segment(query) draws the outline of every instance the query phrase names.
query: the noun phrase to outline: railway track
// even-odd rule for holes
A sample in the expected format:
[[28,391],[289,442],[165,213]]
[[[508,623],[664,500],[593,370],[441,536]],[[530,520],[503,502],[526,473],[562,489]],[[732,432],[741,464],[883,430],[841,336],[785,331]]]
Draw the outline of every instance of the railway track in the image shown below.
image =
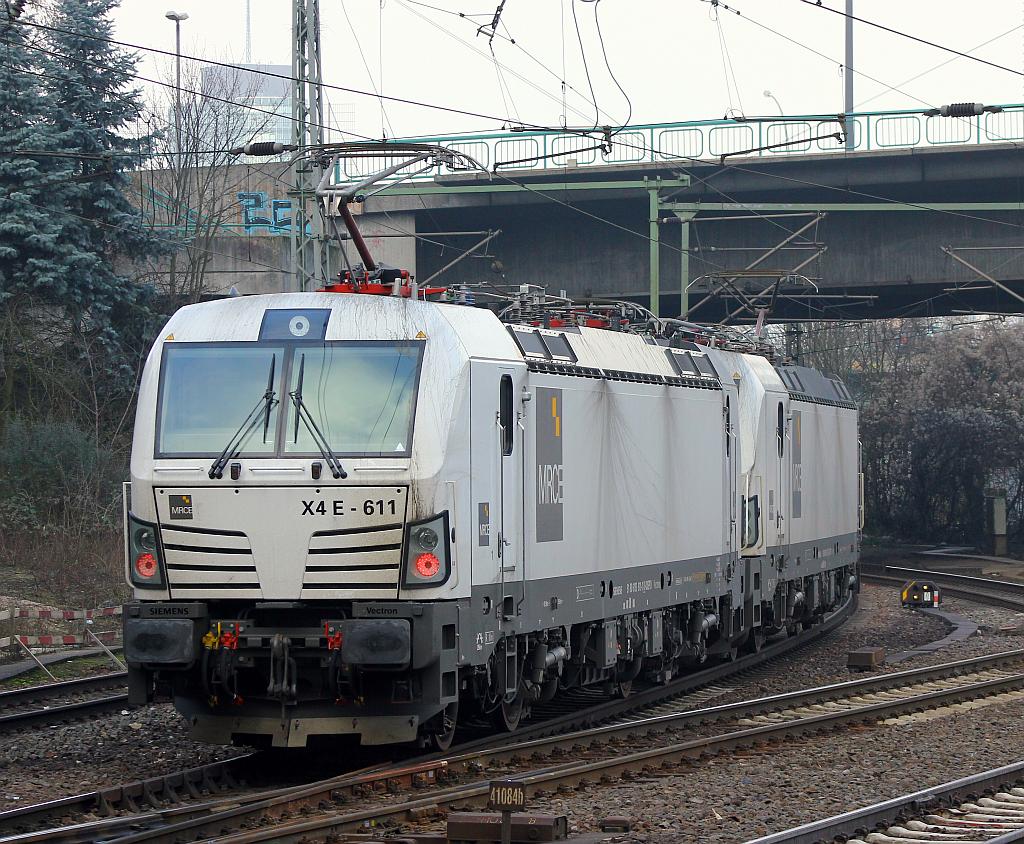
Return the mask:
[[59,722],[100,715],[119,710],[127,705],[127,694],[123,691],[126,681],[126,672],[112,672],[104,674],[0,692],[0,733]]
[[895,566],[863,566],[860,575],[863,581],[885,584],[902,585],[911,579],[926,579],[933,580],[941,586],[945,595],[1004,608],[1019,612],[1024,612],[1024,583],[993,580],[988,578],[964,575],[947,572]]
[[[182,803],[200,801],[194,808],[200,815],[206,812],[205,800],[223,793],[236,793],[249,780],[260,777],[261,754],[250,754],[236,759],[88,792],[0,813],[0,835],[16,832],[29,832],[66,819],[127,812],[135,817],[149,809],[157,812],[162,824],[167,813],[176,818],[189,810]],[[649,706],[664,705],[695,706],[729,690],[720,683],[731,677],[740,678],[777,658],[807,646],[836,630],[856,608],[855,597],[814,627],[793,638],[767,644],[759,653],[747,655],[733,662],[724,662],[679,678],[669,684],[638,691],[626,699],[609,700],[603,696],[581,696],[538,711],[535,717],[524,723],[511,739],[520,742],[609,722]],[[394,780],[384,777],[385,788],[403,787],[414,782],[430,782],[443,757],[438,753],[409,760]],[[509,735],[482,735],[471,729],[460,732],[454,751],[464,753],[509,742]]]
[[[176,835],[198,841],[207,832],[266,822],[302,808],[313,809],[362,795],[435,785],[462,769],[471,771],[522,754],[556,753],[568,730],[572,742],[584,742],[589,731],[597,742],[612,741],[616,729],[628,728],[636,735],[725,719],[734,721],[739,733],[770,727],[771,723],[737,723],[744,718],[776,720],[779,707],[788,702],[791,716],[819,717],[822,713],[800,713],[801,707],[829,705],[829,697],[848,687],[851,694],[864,681],[879,693],[912,676],[922,683],[943,681],[945,671],[992,670],[999,661],[1024,661],[1024,650],[986,659],[987,670],[974,660],[793,693],[815,697],[787,699],[787,694],[752,703],[682,712],[730,690],[727,678],[739,676],[824,635],[839,626],[854,608],[854,601],[799,637],[770,643],[759,653],[681,678],[668,686],[644,689],[626,700],[561,704],[541,712],[540,722],[526,722],[513,736],[462,736],[454,755],[423,756],[395,765],[384,765],[356,774],[346,773],[303,786],[241,796],[234,794],[247,777],[240,771],[259,767],[259,756],[246,757],[58,801],[0,813],[0,834],[16,830],[31,832],[46,821],[128,811],[127,817],[109,817],[74,833],[68,828],[48,830],[20,840],[60,841],[93,840],[100,835],[119,841],[173,841]],[[896,568],[880,576],[868,571],[867,578],[887,582],[944,573],[923,573],[916,569]],[[1001,676],[990,676],[977,681],[992,684],[974,690],[979,692],[1019,680]],[[983,600],[974,584],[965,587],[965,597]],[[923,692],[939,695],[965,692],[935,687]],[[241,817],[221,817],[222,811],[242,811]],[[133,835],[125,838],[118,831],[131,828]],[[831,700],[832,709],[849,710]],[[228,793],[228,808],[218,795]]]
[[832,844],[839,841],[848,844],[890,844],[911,840],[920,843],[961,841],[967,844],[1007,844],[1024,841],[1024,761],[960,779],[757,839],[748,844]]
[[[357,830],[371,819],[393,824],[439,809],[476,805],[485,798],[488,778],[494,774],[521,781],[530,794],[671,767],[706,755],[780,741],[966,701],[1000,700],[1007,694],[1024,694],[1024,650],[1020,650],[713,707],[635,717],[571,733],[529,740],[516,736],[502,744],[377,768],[244,798],[133,815],[19,836],[20,843],[106,840],[120,843],[216,840],[220,842],[310,841]],[[420,790],[423,796],[405,800],[393,798],[393,791]],[[685,741],[666,744],[666,734],[687,732]],[[345,805],[356,798],[364,805],[357,811],[347,811]],[[693,737],[692,733],[707,729],[714,724],[712,734]],[[289,820],[299,813],[315,815],[299,821]]]

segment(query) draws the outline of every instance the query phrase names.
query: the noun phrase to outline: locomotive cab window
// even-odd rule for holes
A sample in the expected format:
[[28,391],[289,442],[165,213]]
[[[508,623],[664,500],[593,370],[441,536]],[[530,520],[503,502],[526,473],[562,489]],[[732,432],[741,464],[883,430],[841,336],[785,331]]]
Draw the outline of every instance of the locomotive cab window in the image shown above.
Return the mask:
[[553,335],[541,334],[540,337],[550,356],[554,360],[572,363],[575,363],[577,359],[570,346],[567,339],[564,334]]
[[[221,452],[246,415],[266,392],[269,384],[280,400],[285,349],[278,345],[240,344],[206,345],[167,344],[163,351],[160,397],[157,412],[156,456],[214,456]],[[276,445],[275,433],[279,415],[279,402],[270,405],[266,435],[262,423],[241,444],[240,456],[273,455]]]
[[700,354],[702,355],[692,355],[695,364],[702,375],[718,379],[718,375],[713,365],[706,355]]
[[522,330],[510,329],[511,334],[524,356],[536,358],[549,359],[549,353],[539,333],[534,330],[530,330],[526,331]]
[[667,353],[671,363],[678,374],[684,376],[698,376],[699,372],[693,360],[688,353],[670,348]]
[[511,456],[514,446],[514,430],[515,424],[513,408],[513,383],[510,375],[502,375],[500,382],[499,395],[499,422],[501,433],[502,456]]
[[[163,349],[157,415],[156,457],[212,457],[220,454],[237,432],[242,438],[238,456],[316,456],[320,453],[308,426],[297,421],[298,403],[323,433],[331,449],[339,456],[405,457],[411,455],[411,439],[423,349],[422,343],[370,341],[311,342],[307,343],[167,343]],[[256,422],[249,424],[246,415],[251,413]]]

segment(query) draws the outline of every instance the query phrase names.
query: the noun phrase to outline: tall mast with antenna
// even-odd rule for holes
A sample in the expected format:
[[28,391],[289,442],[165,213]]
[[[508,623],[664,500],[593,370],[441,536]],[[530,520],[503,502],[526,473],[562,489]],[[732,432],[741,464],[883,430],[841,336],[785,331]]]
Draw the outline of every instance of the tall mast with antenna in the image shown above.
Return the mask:
[[245,40],[244,61],[247,65],[252,63],[251,22],[251,0],[246,0],[245,9]]
[[300,154],[310,147],[321,146],[324,142],[325,110],[323,104],[322,71],[320,44],[319,0],[292,0],[292,141],[297,150],[292,176],[291,258],[295,289],[302,291],[315,289],[330,280],[329,253],[324,240],[324,218],[315,191],[319,181],[307,157]]

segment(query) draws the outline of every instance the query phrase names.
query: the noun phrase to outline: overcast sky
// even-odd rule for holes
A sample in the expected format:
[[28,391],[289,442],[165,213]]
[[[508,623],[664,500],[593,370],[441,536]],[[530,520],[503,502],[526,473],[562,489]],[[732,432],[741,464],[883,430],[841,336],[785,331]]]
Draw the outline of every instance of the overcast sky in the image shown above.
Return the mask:
[[[776,103],[763,95],[770,89],[787,114],[842,111],[843,17],[795,0],[728,0],[742,17],[699,0],[574,0],[580,38],[573,23],[571,0],[507,0],[493,46],[475,30],[492,19],[498,0],[425,0],[321,0],[324,82],[479,113],[487,117],[464,116],[432,109],[385,103],[383,120],[377,99],[328,89],[336,114],[349,112],[348,130],[371,136],[400,136],[500,129],[504,119],[544,125],[592,125],[595,119],[583,56],[603,122],[625,122],[630,108],[612,78],[617,78],[632,104],[631,122],[660,122],[721,117],[731,109],[748,115],[777,114]],[[1016,103],[1024,100],[1024,77],[858,24],[855,28],[855,101],[859,109],[922,108],[953,102]],[[1020,71],[1024,65],[1024,10],[1020,0],[984,0],[968,4],[944,0],[855,0],[856,15]],[[118,38],[148,47],[174,50],[174,24],[163,16],[170,8],[190,14],[182,26],[183,54],[240,62],[244,57],[246,0],[175,0],[173,5],[143,0],[125,0],[115,15]],[[252,0],[252,61],[290,64],[290,3],[286,0]],[[140,72],[150,75],[166,72],[169,63],[146,54]],[[597,10],[607,55],[606,65],[594,20]],[[568,84],[563,108],[561,78]],[[823,0],[839,9],[843,0]]]

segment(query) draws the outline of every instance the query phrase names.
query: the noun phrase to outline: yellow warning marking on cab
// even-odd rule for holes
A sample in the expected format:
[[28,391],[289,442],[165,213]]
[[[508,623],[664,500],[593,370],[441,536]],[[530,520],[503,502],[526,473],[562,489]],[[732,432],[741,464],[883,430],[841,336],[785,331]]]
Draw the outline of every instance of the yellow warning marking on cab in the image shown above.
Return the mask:
[[557,397],[552,395],[551,402],[551,413],[554,420],[554,437],[560,437],[560,417],[558,413],[557,402]]
[[427,339],[427,336],[424,331],[420,330],[416,334],[414,339],[423,339],[423,340]]
[[165,338],[165,341],[172,341],[175,339],[175,335],[172,333]]

